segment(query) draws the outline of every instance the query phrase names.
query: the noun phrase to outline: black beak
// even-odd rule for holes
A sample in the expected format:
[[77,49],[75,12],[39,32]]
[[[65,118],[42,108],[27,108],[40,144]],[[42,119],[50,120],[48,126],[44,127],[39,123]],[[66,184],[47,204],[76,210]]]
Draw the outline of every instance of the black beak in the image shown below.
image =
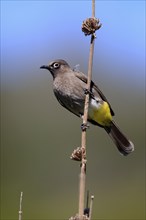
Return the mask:
[[39,68],[44,69],[48,69],[49,70],[50,69],[49,66],[45,65],[43,65]]

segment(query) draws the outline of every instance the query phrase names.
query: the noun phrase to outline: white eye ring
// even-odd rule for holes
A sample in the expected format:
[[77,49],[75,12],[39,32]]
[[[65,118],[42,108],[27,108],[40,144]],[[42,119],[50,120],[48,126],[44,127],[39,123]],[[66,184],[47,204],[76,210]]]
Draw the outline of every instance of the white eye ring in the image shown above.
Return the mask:
[[59,64],[59,63],[55,62],[53,65],[53,68],[57,69],[57,67],[58,69],[60,65]]

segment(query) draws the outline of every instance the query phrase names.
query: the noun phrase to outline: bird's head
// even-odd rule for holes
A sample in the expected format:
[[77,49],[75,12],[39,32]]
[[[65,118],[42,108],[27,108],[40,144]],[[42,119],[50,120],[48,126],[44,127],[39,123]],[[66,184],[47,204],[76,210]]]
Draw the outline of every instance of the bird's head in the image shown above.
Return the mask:
[[43,65],[39,68],[44,69],[45,69],[49,70],[53,77],[54,78],[59,74],[63,73],[69,70],[70,68],[70,67],[67,62],[61,59],[57,59],[57,60],[52,61],[47,65]]

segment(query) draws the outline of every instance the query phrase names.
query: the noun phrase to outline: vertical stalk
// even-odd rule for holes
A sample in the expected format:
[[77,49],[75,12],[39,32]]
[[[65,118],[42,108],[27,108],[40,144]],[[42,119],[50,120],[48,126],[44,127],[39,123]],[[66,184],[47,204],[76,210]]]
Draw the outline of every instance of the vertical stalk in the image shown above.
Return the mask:
[[[86,126],[85,128],[85,129],[82,129],[81,144],[82,159],[81,164],[81,169],[79,183],[79,219],[82,220],[83,218],[84,206],[85,192],[86,174]],[[88,69],[87,87],[87,91],[90,91],[90,88],[92,76],[92,69],[93,59],[94,45],[94,41],[95,37],[94,34],[91,35],[90,48],[89,54]],[[90,98],[89,93],[87,93],[85,99],[84,109],[83,122],[83,126],[85,126],[87,125],[88,113],[89,104],[89,100]],[[92,17],[95,17],[95,0],[92,0]]]
[[21,192],[20,196],[19,209],[19,220],[22,220],[22,202],[23,192]]

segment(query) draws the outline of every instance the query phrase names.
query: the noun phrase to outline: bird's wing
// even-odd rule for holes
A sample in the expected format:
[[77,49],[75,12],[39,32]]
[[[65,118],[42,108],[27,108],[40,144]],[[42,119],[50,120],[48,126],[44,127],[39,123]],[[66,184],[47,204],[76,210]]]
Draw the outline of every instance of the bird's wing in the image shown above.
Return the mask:
[[69,111],[76,115],[76,116],[81,117],[81,114],[78,114],[73,111],[61,100],[55,92],[54,90],[54,93],[59,103],[65,108]]
[[[93,89],[99,94],[102,99],[108,103],[110,108],[111,114],[113,117],[115,115],[113,110],[112,109],[110,104],[107,99],[98,87],[92,80],[91,82],[91,89]],[[83,82],[87,84],[87,77],[84,73],[77,71],[79,72],[75,71],[74,72],[76,77],[83,81]]]

